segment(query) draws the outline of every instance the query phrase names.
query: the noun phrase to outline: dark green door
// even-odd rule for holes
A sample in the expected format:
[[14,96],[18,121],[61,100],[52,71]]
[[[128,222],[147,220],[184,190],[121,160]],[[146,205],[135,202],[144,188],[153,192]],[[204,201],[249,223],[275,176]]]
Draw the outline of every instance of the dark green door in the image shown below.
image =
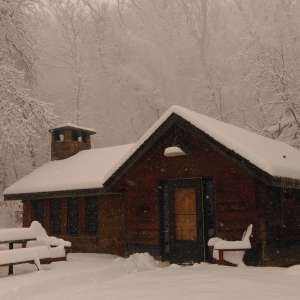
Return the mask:
[[161,253],[162,259],[180,263],[189,262],[194,262],[210,260],[209,252],[207,246],[207,240],[216,235],[215,208],[215,185],[213,177],[200,177],[191,179],[166,180],[161,182],[162,197],[161,198],[161,220],[160,224],[161,242]]
[[164,182],[163,189],[161,230],[163,258],[178,263],[184,263],[204,261],[206,248],[206,242],[204,226],[205,223],[203,210],[202,191],[201,179],[182,179],[178,180],[171,180]]

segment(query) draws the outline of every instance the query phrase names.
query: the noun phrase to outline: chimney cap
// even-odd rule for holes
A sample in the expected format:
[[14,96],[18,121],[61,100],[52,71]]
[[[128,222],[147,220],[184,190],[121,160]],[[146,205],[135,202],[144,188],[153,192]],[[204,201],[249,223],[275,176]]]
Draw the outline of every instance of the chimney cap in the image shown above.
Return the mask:
[[80,131],[85,132],[91,135],[95,134],[96,133],[95,129],[91,128],[84,127],[71,123],[64,123],[50,129],[49,128],[49,132],[54,132],[58,130],[67,129],[75,129]]

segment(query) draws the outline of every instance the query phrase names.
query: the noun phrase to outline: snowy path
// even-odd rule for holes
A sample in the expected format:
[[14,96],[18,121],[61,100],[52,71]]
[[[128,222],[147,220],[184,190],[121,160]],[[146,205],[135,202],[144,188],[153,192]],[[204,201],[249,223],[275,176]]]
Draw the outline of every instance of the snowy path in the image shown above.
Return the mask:
[[140,257],[136,260],[125,260],[108,255],[92,254],[71,254],[68,262],[54,263],[40,272],[32,272],[33,267],[29,265],[16,266],[17,275],[10,277],[5,276],[6,269],[0,268],[0,300],[7,300],[57,300],[68,299],[77,300],[81,299],[88,300],[92,299],[117,300],[153,299],[157,300],[168,299],[177,300],[193,299],[214,300],[218,299],[243,300],[273,300],[278,299],[293,300],[300,299],[299,285],[300,279],[300,266],[287,269],[271,268],[235,268],[204,264],[185,267],[174,265],[162,268],[158,267],[145,257]]

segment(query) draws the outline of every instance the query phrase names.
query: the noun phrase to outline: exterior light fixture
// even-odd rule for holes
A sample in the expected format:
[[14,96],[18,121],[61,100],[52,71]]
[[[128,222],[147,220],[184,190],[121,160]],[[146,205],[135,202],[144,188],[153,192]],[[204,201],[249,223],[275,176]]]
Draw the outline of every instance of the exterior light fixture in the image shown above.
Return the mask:
[[185,156],[186,154],[182,149],[180,146],[172,146],[165,148],[164,152],[164,156],[167,157],[172,157]]

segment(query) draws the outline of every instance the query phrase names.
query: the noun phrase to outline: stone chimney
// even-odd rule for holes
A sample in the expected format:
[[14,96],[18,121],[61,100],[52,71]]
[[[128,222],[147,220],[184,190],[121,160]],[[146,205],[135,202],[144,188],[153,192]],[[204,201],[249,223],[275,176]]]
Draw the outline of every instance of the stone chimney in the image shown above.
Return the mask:
[[97,133],[93,129],[81,127],[70,123],[67,123],[49,130],[51,134],[51,160],[59,160],[67,158],[77,153],[82,150],[91,149],[91,135]]

